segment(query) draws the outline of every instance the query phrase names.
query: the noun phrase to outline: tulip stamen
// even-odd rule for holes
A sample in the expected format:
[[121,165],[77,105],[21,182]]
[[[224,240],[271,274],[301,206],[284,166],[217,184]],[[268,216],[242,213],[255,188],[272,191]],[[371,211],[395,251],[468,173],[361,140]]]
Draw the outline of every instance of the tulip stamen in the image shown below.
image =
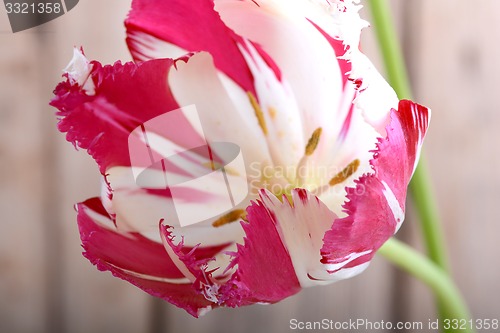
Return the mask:
[[258,121],[258,123],[262,130],[265,136],[268,132],[267,129],[266,120],[265,122],[264,114],[255,96],[250,92],[247,93],[251,104],[253,108]]
[[320,127],[313,132],[305,148],[305,155],[308,156],[312,155],[316,149],[319,143],[320,138],[322,133],[322,128]]
[[216,228],[227,224],[232,223],[241,219],[246,220],[246,216],[247,214],[245,210],[241,209],[236,209],[222,216],[212,223],[212,226]]
[[329,182],[329,186],[334,186],[343,182],[353,174],[356,172],[360,164],[360,163],[359,159],[356,159],[350,163],[340,172],[332,178]]

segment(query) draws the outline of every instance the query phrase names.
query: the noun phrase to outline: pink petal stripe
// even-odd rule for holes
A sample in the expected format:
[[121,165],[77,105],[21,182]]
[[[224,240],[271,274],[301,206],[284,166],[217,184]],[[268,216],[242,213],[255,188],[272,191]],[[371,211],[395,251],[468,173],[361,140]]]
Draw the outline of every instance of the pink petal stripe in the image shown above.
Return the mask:
[[[98,198],[94,198],[78,204],[78,223],[84,251],[84,256],[102,271],[110,271],[113,275],[129,282],[156,297],[160,297],[185,310],[196,318],[199,314],[199,310],[211,305],[207,300],[194,289],[191,283],[169,283],[161,279],[181,279],[185,276],[179,271],[166,252],[163,245],[152,241],[136,233],[121,234],[100,225],[89,216],[88,209],[105,217],[109,218]],[[202,257],[211,257],[221,250],[221,246],[208,248],[197,248],[197,254]],[[191,247],[185,250],[192,251]]]
[[101,271],[110,271],[112,275],[128,282],[155,297],[158,297],[176,306],[185,310],[191,315],[197,318],[207,310],[211,309],[215,306],[208,301],[193,288],[192,284],[176,284],[159,281],[151,280],[139,277],[122,270],[104,261],[100,261],[100,259],[88,259]]
[[[231,30],[226,27],[215,10],[213,0],[199,0],[195,3],[183,0],[133,0],[132,9],[125,23],[129,37],[136,31],[140,31],[177,46],[190,52],[206,51],[210,53],[214,59],[216,67],[236,82],[246,91],[250,91],[255,94],[252,75],[237,45],[242,43],[242,39]],[[143,52],[134,38],[127,37],[127,42],[134,57],[148,60],[148,55]]]
[[379,155],[373,160],[373,165],[378,174],[378,178],[386,182],[389,188],[391,188],[402,207],[404,207],[407,186],[412,176],[418,160],[422,143],[429,125],[430,117],[430,111],[425,107],[408,100],[401,100],[398,107],[399,112],[392,114],[392,122],[387,128],[388,138],[379,145]]
[[346,52],[346,50],[342,40],[336,39],[327,33],[316,24],[310,20],[309,21],[323,36],[330,44],[334,51],[337,56],[337,60],[339,64],[341,74],[344,86],[348,80],[350,71],[352,67],[351,63],[342,57]]
[[[264,50],[262,46],[257,43],[249,41],[249,42],[255,49],[259,55],[266,64],[273,72],[277,80],[281,82],[283,78],[282,73],[279,67],[271,56]],[[246,44],[245,44],[241,46],[246,50],[248,54],[251,54]]]
[[[359,88],[360,82],[353,82],[349,77],[352,67],[351,62],[347,60],[342,57],[346,52],[346,46],[344,45],[342,40],[336,39],[327,33],[316,24],[312,20],[310,22],[324,37],[330,44],[334,50],[337,56],[337,60],[339,64],[344,89],[344,93],[350,88],[349,85],[355,85],[356,89]],[[343,121],[343,125],[342,126],[339,134],[339,138],[342,139],[346,136],[349,130],[351,123],[352,116],[354,108],[354,104],[352,104],[348,112]],[[353,98],[357,96],[354,94]]]
[[246,234],[244,245],[239,245],[238,250],[232,264],[237,266],[237,270],[230,279],[220,290],[221,300],[226,306],[234,307],[251,304],[256,302],[275,303],[300,291],[301,288],[288,252],[280,237],[277,227],[276,217],[266,208],[262,202],[257,201],[247,208],[248,223],[242,222],[242,226]]
[[208,271],[206,266],[209,260],[197,256],[195,250],[188,252],[183,246],[182,240],[175,245],[170,226],[161,226],[162,237],[166,246],[172,249],[196,279],[194,284],[196,289],[215,305],[234,307],[249,305],[257,302],[274,303],[279,301],[300,291],[300,285],[287,250],[283,244],[277,230],[276,219],[259,200],[247,208],[247,217],[249,222],[240,222],[246,234],[244,245],[238,244],[237,253],[227,253],[235,257],[229,267],[219,267],[228,271],[232,268],[236,268],[236,270],[227,281],[227,274],[214,278],[211,274],[215,271]]
[[[112,66],[103,66],[97,62],[92,62],[91,78],[95,85],[95,95],[88,96],[81,87],[67,80],[60,83],[55,90],[55,96],[50,104],[60,110],[57,114],[60,118],[58,126],[60,131],[67,133],[66,139],[76,146],[86,149],[99,165],[101,173],[105,174],[106,169],[115,166],[130,166],[130,160],[128,146],[128,136],[130,132],[148,120],[172,110],[179,108],[170,91],[167,80],[168,73],[174,64],[172,60],[155,60],[139,64],[129,63],[122,65],[119,61]],[[185,118],[179,117],[169,128],[164,128],[165,133],[174,133],[172,141],[188,143],[194,140],[202,141]]]
[[102,261],[108,262],[120,268],[138,273],[157,277],[177,279],[184,278],[184,276],[175,266],[161,244],[150,240],[137,233],[129,233],[123,234],[118,232],[104,227],[96,223],[89,215],[87,210],[91,210],[101,215],[105,218],[110,218],[104,209],[101,202],[98,198],[93,198],[77,205],[78,211],[78,220],[79,228],[85,252],[85,256],[94,258],[98,258]]
[[216,259],[213,257],[199,257],[197,253],[198,248],[196,246],[190,250],[185,247],[183,238],[179,243],[175,244],[176,239],[172,233],[173,228],[161,223],[160,226],[160,232],[166,250],[172,253],[171,256],[177,256],[180,261],[194,278],[190,278],[192,281],[194,289],[207,300],[217,305],[220,305],[217,296],[219,286],[216,280],[212,275],[213,271],[207,271],[207,264]]
[[[400,101],[398,111],[391,110],[391,121],[387,128],[387,138],[380,139],[371,164],[376,173],[363,176],[356,181],[356,187],[347,189],[347,201],[343,207],[348,216],[337,220],[333,224],[332,229],[325,234],[323,246],[321,250],[323,263],[341,265],[340,269],[351,267],[367,262],[372,258],[378,248],[396,232],[404,217],[406,190],[415,166],[422,142],[428,127],[430,111],[426,108],[410,101]],[[351,259],[367,251],[371,251],[354,260]]]

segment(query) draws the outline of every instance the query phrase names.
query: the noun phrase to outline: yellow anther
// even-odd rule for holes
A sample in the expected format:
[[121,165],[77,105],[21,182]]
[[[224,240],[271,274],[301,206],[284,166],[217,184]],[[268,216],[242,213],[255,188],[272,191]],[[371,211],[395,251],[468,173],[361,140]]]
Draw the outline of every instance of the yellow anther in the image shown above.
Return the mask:
[[253,108],[258,121],[258,123],[262,130],[265,135],[267,135],[267,128],[265,120],[264,115],[260,106],[257,101],[256,97],[251,92],[247,92],[250,102]]
[[275,119],[277,114],[277,110],[273,107],[269,107],[268,111],[271,118],[271,119]]
[[353,174],[356,172],[360,164],[360,163],[359,159],[356,159],[350,163],[340,172],[336,175],[329,181],[329,185],[332,186],[336,185],[343,182]]
[[218,227],[237,221],[241,219],[246,220],[246,211],[242,209],[236,209],[224,215],[212,223],[213,227]]
[[322,128],[320,127],[314,131],[307,144],[305,148],[305,155],[309,156],[313,154],[319,143],[320,137],[322,133]]

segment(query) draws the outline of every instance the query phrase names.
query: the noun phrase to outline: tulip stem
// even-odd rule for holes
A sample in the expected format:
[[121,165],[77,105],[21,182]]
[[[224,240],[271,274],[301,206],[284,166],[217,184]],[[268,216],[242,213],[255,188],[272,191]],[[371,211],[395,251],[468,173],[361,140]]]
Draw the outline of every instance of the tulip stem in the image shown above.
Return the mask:
[[400,99],[410,99],[412,94],[407,72],[406,67],[399,43],[388,2],[385,0],[370,0],[368,2],[377,39],[384,63],[385,68],[388,81],[395,90]]
[[[441,275],[445,274],[448,269],[447,259],[443,234],[429,176],[424,159],[422,158],[413,176],[410,186],[410,192],[415,206],[418,213],[427,254],[432,261],[441,269]],[[411,98],[411,89],[404,60],[394,26],[389,6],[387,0],[370,0],[369,3],[371,11],[373,23],[384,62],[388,81],[395,90],[400,99]],[[438,298],[438,306],[441,319],[449,318],[453,312],[449,307],[450,303],[448,299],[444,299],[446,293],[440,292],[437,289],[433,288]],[[418,275],[408,270],[408,271],[416,276]],[[462,314],[468,314],[465,310]]]
[[413,177],[410,186],[410,191],[413,202],[419,215],[423,234],[426,244],[426,249],[429,256],[434,262],[444,270],[448,272],[448,266],[445,248],[445,243],[441,226],[438,215],[433,192],[430,183],[425,161],[422,157]]
[[[426,248],[428,256],[442,268],[446,271],[448,266],[446,257],[445,244],[438,213],[435,203],[434,197],[425,162],[423,156],[410,182],[410,192],[417,211],[419,215]],[[394,28],[388,3],[386,0],[371,0],[369,2],[375,29],[379,43],[389,83],[395,90],[400,99],[412,99],[411,90],[403,57]]]
[[453,328],[453,322],[449,319],[457,319],[468,324],[462,326],[460,331],[467,332],[474,332],[473,327],[469,327],[475,323],[469,320],[470,316],[466,305],[459,291],[450,277],[442,268],[428,258],[404,243],[392,237],[379,249],[378,253],[403,270],[417,278],[431,288],[441,301],[443,306],[445,307],[449,316],[448,320],[441,319],[438,326],[443,329],[449,328]]

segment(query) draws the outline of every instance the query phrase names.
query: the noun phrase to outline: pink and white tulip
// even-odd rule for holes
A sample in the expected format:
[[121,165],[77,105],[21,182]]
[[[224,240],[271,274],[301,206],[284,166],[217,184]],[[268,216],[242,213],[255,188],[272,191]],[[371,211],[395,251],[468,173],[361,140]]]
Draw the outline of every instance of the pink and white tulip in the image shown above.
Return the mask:
[[[85,256],[101,270],[106,270],[155,296],[160,297],[196,316],[220,306],[236,307],[257,303],[275,303],[298,292],[304,287],[326,284],[356,275],[366,268],[380,246],[396,232],[403,222],[407,187],[415,168],[430,116],[429,109],[409,101],[399,101],[392,89],[358,48],[361,29],[368,24],[359,17],[357,1],[281,0],[134,0],[126,22],[128,46],[136,62],[103,66],[95,61],[88,61],[81,50],[77,50],[65,74],[66,79],[57,86],[51,105],[58,109],[59,128],[75,146],[85,149],[95,159],[103,176],[102,196],[77,204],[78,223]],[[152,167],[147,186],[136,184],[134,172],[145,165],[136,165],[130,157],[129,136],[137,128],[154,118],[189,105],[195,105],[203,127],[203,134],[189,117],[180,116],[156,129],[145,129],[156,139],[155,154],[162,156],[162,147],[180,152],[205,142],[230,142],[240,147],[247,174],[230,174],[226,177],[242,178],[250,189],[249,195],[231,211],[190,226],[177,226],[165,212],[165,205],[172,204],[172,195],[160,180],[161,170]],[[210,188],[192,188],[186,185],[181,209],[196,211],[218,206],[219,193]],[[180,179],[196,176],[190,168],[173,168]]]

